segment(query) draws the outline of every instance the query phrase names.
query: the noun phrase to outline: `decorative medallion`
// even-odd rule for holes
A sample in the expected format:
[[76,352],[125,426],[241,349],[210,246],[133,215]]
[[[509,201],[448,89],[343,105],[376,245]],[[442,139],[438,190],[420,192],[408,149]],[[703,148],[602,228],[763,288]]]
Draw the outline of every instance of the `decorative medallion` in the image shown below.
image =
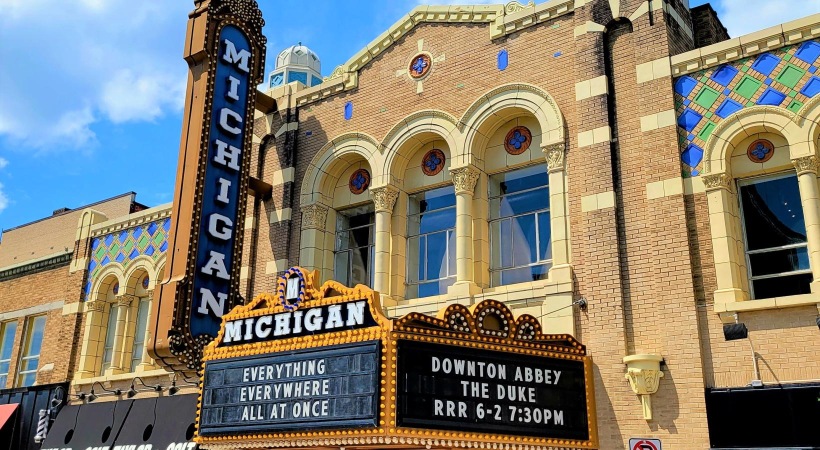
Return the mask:
[[504,143],[504,147],[507,153],[511,155],[519,155],[525,152],[529,148],[532,141],[532,136],[530,130],[523,126],[516,126],[507,133]]
[[752,162],[759,163],[767,162],[774,155],[774,145],[769,141],[762,138],[751,143],[747,150],[747,156]]
[[422,160],[421,168],[425,175],[430,176],[436,175],[443,170],[445,161],[445,155],[440,149],[432,149],[425,154]]
[[144,289],[148,289],[150,280],[149,276],[145,276],[142,281],[142,286]]
[[119,290],[119,284],[117,281],[113,286],[112,290],[113,294],[117,295]]
[[355,171],[351,174],[349,181],[349,186],[350,192],[356,195],[362,194],[369,186],[371,181],[371,177],[368,171],[362,168]]
[[305,276],[299,268],[294,267],[286,271],[284,275],[280,277],[278,285],[278,296],[281,303],[286,311],[294,311],[298,308],[305,296]]
[[432,61],[430,57],[427,53],[419,53],[410,61],[408,72],[411,78],[416,79],[420,79],[427,75],[430,70],[432,65]]

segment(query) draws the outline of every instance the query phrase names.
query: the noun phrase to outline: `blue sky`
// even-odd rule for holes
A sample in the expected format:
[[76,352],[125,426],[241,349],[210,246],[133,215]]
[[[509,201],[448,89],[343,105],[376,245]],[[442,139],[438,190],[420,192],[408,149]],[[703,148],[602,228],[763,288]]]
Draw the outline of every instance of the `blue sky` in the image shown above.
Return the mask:
[[[175,176],[187,66],[181,58],[187,15],[193,4],[192,0],[0,0],[0,87],[0,229],[6,229],[50,215],[53,210],[63,207],[73,208],[133,190],[138,193],[137,201],[152,206],[170,202]],[[315,0],[305,9],[304,3],[278,0],[258,0],[267,23],[265,30],[268,40],[268,69],[280,50],[301,40],[319,54],[325,76],[418,4],[428,2],[416,0],[363,1]],[[712,2],[733,37],[820,11],[820,0],[785,2],[781,0],[721,0]],[[447,1],[439,3],[477,3],[468,1]],[[692,7],[706,1],[692,0]]]

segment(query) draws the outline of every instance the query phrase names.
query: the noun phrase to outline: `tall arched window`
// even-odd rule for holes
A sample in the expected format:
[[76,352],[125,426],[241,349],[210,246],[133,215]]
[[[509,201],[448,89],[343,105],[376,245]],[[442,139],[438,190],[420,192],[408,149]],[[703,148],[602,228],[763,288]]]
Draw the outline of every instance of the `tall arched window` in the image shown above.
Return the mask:
[[491,275],[491,284],[495,286],[546,279],[551,266],[552,256],[549,199],[549,178],[546,165],[536,165],[491,176],[489,186],[490,215]]
[[148,317],[150,310],[150,300],[147,296],[139,299],[137,311],[134,340],[131,349],[131,356],[130,371],[133,372],[137,371],[138,367],[144,360],[146,338],[148,323]]
[[373,270],[375,229],[374,231],[375,217],[372,203],[362,206],[336,212],[336,233],[334,257],[334,270],[335,280],[347,286],[355,286],[356,284],[373,285]]

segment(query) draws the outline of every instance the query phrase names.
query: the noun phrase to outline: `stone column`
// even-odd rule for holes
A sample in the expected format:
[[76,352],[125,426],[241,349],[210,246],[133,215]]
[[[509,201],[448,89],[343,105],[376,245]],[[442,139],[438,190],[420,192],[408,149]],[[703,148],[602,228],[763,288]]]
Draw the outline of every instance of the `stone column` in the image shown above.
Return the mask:
[[[137,371],[145,371],[150,369],[154,367],[154,361],[150,357],[147,352],[145,348],[142,348],[141,361],[138,367]],[[141,301],[148,302],[148,312],[147,323],[150,324],[152,319],[151,315],[154,292],[153,290],[147,290],[147,298]],[[149,335],[150,329],[150,325],[145,332],[145,346],[151,341],[151,336]]]
[[732,206],[736,201],[736,196],[733,190],[733,180],[731,176],[725,173],[718,173],[703,177],[709,208],[713,249],[715,256],[715,264],[717,287],[715,294],[715,304],[729,303],[748,300],[748,293],[743,288],[746,274],[740,262],[744,260],[742,238],[736,225],[739,220],[737,213]]
[[450,169],[455,189],[456,201],[456,284],[469,284],[474,282],[473,269],[473,244],[472,221],[472,206],[475,186],[480,174],[479,170],[472,165]]
[[[302,214],[300,252],[299,265],[308,270],[321,269],[321,261],[325,246],[325,236],[328,207],[318,203],[306,205],[301,208]],[[332,274],[321,274],[323,278],[332,277]]]
[[100,367],[105,337],[105,321],[104,321],[106,302],[102,300],[96,300],[87,302],[80,306],[85,309],[85,328],[83,332],[83,338],[78,367],[74,377],[78,379],[91,378],[97,375]]
[[820,292],[820,193],[818,189],[817,175],[818,171],[818,160],[816,156],[807,156],[791,160],[797,172],[799,188],[805,223],[810,264],[814,279],[811,286],[812,292]]
[[374,202],[375,216],[375,237],[374,241],[375,251],[375,255],[372,267],[374,271],[374,276],[373,289],[385,296],[389,296],[391,241],[391,223],[393,210],[398,196],[398,190],[391,186],[382,186],[384,187],[371,188],[370,192]]
[[114,374],[128,372],[130,371],[130,352],[133,341],[133,334],[129,340],[129,329],[133,328],[132,322],[136,319],[132,311],[132,304],[137,304],[139,300],[136,296],[125,294],[117,297],[116,302],[112,304],[109,314],[116,313],[117,315],[115,338],[111,365],[109,371]]

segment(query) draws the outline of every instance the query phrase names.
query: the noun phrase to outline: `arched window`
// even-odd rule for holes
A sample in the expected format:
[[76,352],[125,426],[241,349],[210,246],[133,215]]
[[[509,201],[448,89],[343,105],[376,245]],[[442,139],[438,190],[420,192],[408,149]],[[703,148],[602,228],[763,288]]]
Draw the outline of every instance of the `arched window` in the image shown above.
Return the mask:
[[373,270],[375,229],[374,231],[375,217],[372,203],[363,206],[337,211],[336,220],[334,259],[334,279],[347,286],[354,286],[358,284],[363,284],[369,286],[373,285]]
[[549,178],[546,165],[541,164],[498,174],[489,177],[490,244],[491,252],[491,285],[495,286],[539,280],[547,278],[552,259]]
[[138,301],[134,340],[131,349],[131,355],[130,372],[137,372],[138,366],[145,361],[145,348],[149,314],[151,305],[149,297],[143,297]]

